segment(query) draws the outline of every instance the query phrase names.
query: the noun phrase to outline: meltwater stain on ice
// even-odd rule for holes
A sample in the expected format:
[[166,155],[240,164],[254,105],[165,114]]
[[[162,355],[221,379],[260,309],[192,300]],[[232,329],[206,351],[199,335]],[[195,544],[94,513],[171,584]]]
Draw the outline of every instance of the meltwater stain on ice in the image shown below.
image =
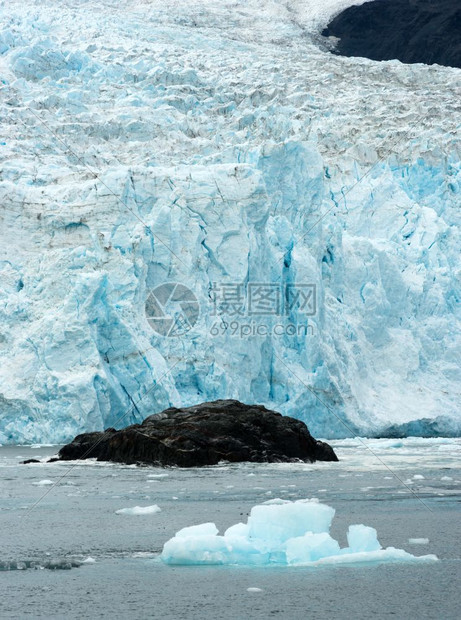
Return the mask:
[[215,523],[206,523],[181,529],[165,544],[160,558],[168,565],[213,565],[224,564],[260,566],[264,565],[309,566],[364,563],[375,564],[386,562],[435,562],[438,558],[434,555],[414,556],[406,551],[392,547],[382,548],[375,529],[361,524],[350,525],[347,534],[348,547],[340,548],[339,544],[329,533],[335,510],[331,507],[311,499],[292,501],[274,499],[253,507],[246,523],[237,523],[229,528],[220,537]]

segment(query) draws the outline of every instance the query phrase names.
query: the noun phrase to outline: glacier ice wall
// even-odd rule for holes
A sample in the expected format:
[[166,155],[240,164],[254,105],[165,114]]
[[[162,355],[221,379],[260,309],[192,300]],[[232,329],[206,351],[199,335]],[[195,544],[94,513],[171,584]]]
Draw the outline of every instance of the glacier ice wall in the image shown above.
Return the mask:
[[[318,28],[347,1],[259,2],[194,0],[182,8],[173,2],[31,2],[0,3],[0,112],[3,131],[0,143],[0,442],[63,442],[80,431],[130,424],[166,407],[225,397],[255,402],[305,420],[314,434],[329,437],[357,434],[459,434],[461,427],[459,412],[459,186],[459,73],[456,69],[333,57],[319,47]],[[248,335],[215,329],[211,292],[215,283],[247,283],[316,284],[317,309],[308,319],[292,312],[291,323],[309,322],[307,333]],[[154,332],[146,320],[145,303],[149,291],[165,281],[187,284],[200,303],[200,317],[191,331],[179,337],[164,337]],[[258,317],[271,328],[280,317]]]

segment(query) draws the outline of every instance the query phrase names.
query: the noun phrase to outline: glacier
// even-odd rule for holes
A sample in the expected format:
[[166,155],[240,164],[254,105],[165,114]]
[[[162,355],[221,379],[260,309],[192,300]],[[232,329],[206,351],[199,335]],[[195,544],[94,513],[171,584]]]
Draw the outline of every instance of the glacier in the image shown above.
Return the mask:
[[223,535],[218,535],[219,531],[214,523],[205,523],[183,528],[164,544],[160,559],[168,565],[236,565],[267,566],[271,565],[290,566],[352,565],[359,564],[373,565],[391,562],[418,562],[431,563],[439,560],[435,554],[415,556],[401,549],[390,547],[383,549],[377,538],[377,532],[374,528],[360,524],[349,525],[347,536],[348,547],[340,548],[339,544],[330,534],[330,528],[335,512],[333,508],[314,499],[304,499],[293,501],[276,498],[253,507],[246,523],[238,523],[228,528]]
[[[319,34],[330,18],[353,0],[239,0],[141,1],[1,0],[0,5],[0,159],[0,443],[63,443],[78,433],[137,422],[156,411],[225,397],[255,402],[305,421],[314,435],[326,437],[460,435],[459,224],[459,70],[447,67],[416,65],[332,56]],[[269,283],[316,286],[315,312],[306,317],[296,306],[287,316],[241,316],[245,329],[221,329],[223,319],[214,312],[212,290],[234,284]],[[153,331],[144,311],[149,293],[163,283],[181,283],[191,290],[201,310],[191,330],[170,338]],[[274,326],[287,323],[309,329],[274,333]],[[264,333],[247,332],[246,326],[264,326]]]

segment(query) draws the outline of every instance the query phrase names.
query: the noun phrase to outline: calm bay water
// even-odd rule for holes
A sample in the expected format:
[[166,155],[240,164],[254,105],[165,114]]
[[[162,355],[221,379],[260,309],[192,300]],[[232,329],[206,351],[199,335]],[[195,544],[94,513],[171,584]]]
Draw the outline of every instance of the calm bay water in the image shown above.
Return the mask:
[[[168,618],[173,619],[290,618],[459,618],[461,562],[460,535],[461,441],[450,439],[365,440],[376,455],[372,455],[359,440],[332,442],[341,461],[337,463],[258,465],[224,465],[213,468],[187,469],[141,468],[91,462],[20,465],[23,459],[48,457],[57,452],[58,447],[0,447],[0,569],[0,618]],[[361,523],[375,527],[382,545],[403,548],[416,555],[434,553],[442,560],[436,564],[314,568],[172,567],[163,565],[158,557],[164,542],[183,526],[214,520],[221,532],[230,525],[246,518],[252,506],[275,497],[294,499],[316,497],[337,509],[331,533],[344,546],[348,524]],[[161,507],[160,513],[141,516],[116,515],[116,509],[155,504]],[[68,567],[89,558],[96,560],[70,569],[52,570],[44,566]],[[410,545],[409,538],[429,538],[428,544]],[[248,592],[247,588],[260,588],[260,592]]]

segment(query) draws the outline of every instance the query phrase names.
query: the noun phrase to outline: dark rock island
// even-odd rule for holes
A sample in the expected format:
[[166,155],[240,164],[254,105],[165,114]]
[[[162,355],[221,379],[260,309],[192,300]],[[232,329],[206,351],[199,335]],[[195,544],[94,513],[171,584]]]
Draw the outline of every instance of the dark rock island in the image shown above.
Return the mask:
[[170,408],[160,413],[148,417],[140,424],[135,424],[118,431],[109,428],[105,432],[82,433],[59,451],[59,459],[64,460],[95,458],[100,461],[111,461],[120,463],[188,467],[214,465],[221,461],[238,462],[291,462],[338,461],[334,451],[328,444],[314,439],[303,422],[257,405],[247,405],[235,400],[219,400],[185,408]]
[[322,33],[325,36],[333,36],[340,39],[333,52],[345,56],[360,56],[379,61],[397,59],[405,63],[415,63],[436,64],[461,68],[461,4],[460,0],[374,0],[361,5],[349,7],[334,18]]

